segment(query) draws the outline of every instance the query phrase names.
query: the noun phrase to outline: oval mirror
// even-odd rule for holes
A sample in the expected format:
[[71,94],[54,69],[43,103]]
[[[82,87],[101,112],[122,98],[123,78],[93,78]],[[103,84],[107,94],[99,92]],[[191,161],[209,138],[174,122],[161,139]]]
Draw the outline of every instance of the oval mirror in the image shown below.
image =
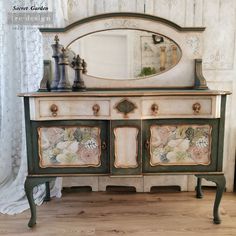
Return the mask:
[[87,74],[91,76],[109,79],[137,79],[162,73],[174,67],[179,61],[181,57],[181,50],[177,44],[172,40],[164,36],[150,32],[140,30],[116,29],[117,30],[112,30],[97,32],[75,40],[67,48],[78,54],[87,62]]

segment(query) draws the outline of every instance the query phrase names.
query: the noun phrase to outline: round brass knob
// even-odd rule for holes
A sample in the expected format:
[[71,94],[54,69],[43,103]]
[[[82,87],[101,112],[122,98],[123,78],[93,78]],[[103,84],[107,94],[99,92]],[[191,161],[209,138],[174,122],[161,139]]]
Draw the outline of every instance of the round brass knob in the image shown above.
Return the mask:
[[158,113],[159,108],[157,104],[153,103],[155,104],[152,104],[151,108],[152,114],[153,115],[157,115]]
[[93,112],[94,115],[97,116],[100,110],[100,106],[98,104],[94,104],[92,108]]
[[51,113],[52,111],[52,116],[55,116],[53,117],[57,116],[58,106],[54,104],[53,103],[50,107]]
[[199,103],[194,103],[192,107],[194,114],[199,114],[201,109],[201,104]]

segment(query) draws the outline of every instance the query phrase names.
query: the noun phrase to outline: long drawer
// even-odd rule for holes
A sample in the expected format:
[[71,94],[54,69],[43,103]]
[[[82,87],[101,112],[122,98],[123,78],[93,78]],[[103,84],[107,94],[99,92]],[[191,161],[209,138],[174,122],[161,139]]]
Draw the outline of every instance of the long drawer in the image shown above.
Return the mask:
[[85,119],[103,119],[108,120],[137,119],[180,118],[220,118],[221,96],[153,96],[151,97],[102,97],[104,98],[88,97],[84,98],[78,97],[48,97],[30,98],[30,112],[31,120],[62,120]]
[[220,118],[220,107],[221,103],[220,96],[206,96],[208,97],[190,96],[163,96],[159,97],[147,97],[142,100],[142,118],[146,119],[161,118]]
[[110,101],[105,99],[82,98],[69,98],[57,97],[55,98],[36,98],[30,100],[30,112],[31,120],[64,120],[69,119],[67,120],[80,119],[108,119],[110,116]]

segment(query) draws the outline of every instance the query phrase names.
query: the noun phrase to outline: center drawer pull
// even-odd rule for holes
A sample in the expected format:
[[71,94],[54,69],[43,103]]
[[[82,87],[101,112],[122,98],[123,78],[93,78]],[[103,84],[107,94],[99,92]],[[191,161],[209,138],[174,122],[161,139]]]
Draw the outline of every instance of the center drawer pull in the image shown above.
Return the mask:
[[100,110],[100,106],[98,104],[94,104],[92,108],[93,112],[94,115],[97,116]]
[[199,103],[194,103],[192,107],[194,114],[199,114],[201,109],[201,104]]
[[54,104],[53,103],[50,107],[51,113],[52,111],[52,115],[53,117],[57,116],[58,106]]
[[152,104],[151,108],[152,114],[153,115],[157,115],[158,113],[159,108],[157,104],[153,103],[155,104]]

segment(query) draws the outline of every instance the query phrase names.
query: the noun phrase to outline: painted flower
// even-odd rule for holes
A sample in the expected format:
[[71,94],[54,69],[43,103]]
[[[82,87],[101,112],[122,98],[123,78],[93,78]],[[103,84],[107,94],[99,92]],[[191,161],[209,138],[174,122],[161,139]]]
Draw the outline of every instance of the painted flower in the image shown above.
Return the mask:
[[207,138],[203,136],[204,137],[199,138],[196,142],[196,146],[199,148],[203,148],[208,147],[209,143],[209,142]]
[[192,140],[194,136],[194,129],[192,127],[188,127],[190,128],[187,128],[186,132],[185,130],[186,138],[188,138],[190,140]]
[[190,154],[193,160],[197,163],[208,163],[209,161],[209,149],[206,147],[202,148],[202,147],[200,148],[196,146],[191,146],[193,147],[190,147],[188,151]]
[[174,139],[176,140],[171,140],[168,142],[168,146],[172,148],[173,148],[173,152],[182,151],[186,151],[189,147],[190,140],[186,139]]
[[68,164],[75,163],[77,159],[77,157],[75,153],[70,152],[66,150],[64,150],[63,153],[60,154],[56,156],[56,159],[59,163],[64,164]]
[[49,140],[44,138],[42,138],[41,141],[41,148],[44,150],[48,149],[48,147],[49,149],[51,145]]
[[180,126],[180,127],[176,129],[176,138],[178,139],[182,139],[186,138],[186,130],[189,128],[185,126]]
[[151,150],[152,154],[153,155],[157,157],[161,156],[161,155],[165,154],[165,152],[163,148],[153,148],[155,149]]
[[64,133],[64,140],[67,141],[73,141],[75,139],[74,134],[76,128],[65,128]]
[[176,127],[171,126],[167,127],[169,126],[166,126],[162,127],[152,128],[152,145],[155,146],[161,146],[165,145],[168,141],[169,137],[173,134],[176,128]]
[[83,164],[92,164],[97,165],[99,162],[99,155],[97,147],[96,149],[90,149],[92,148],[86,149],[88,148],[84,148],[80,147],[77,153],[77,155],[78,161]]
[[163,149],[165,153],[165,159],[166,159],[170,162],[178,162],[187,160],[189,157],[187,151],[189,148],[190,140],[186,139],[177,139],[173,140],[170,140],[165,148],[163,148]]
[[94,149],[98,147],[98,145],[95,139],[92,138],[92,139],[86,141],[85,143],[85,147],[88,149]]
[[51,146],[53,146],[58,142],[63,139],[63,129],[59,128],[51,128],[53,127],[48,128],[44,127],[45,128],[41,128],[41,136],[42,134],[41,140],[41,144],[43,149],[46,149],[50,147]]
[[70,152],[76,153],[78,149],[79,143],[76,141],[65,141],[63,142],[59,142],[56,147],[58,149],[71,151]]
[[61,150],[57,148],[53,148],[52,150],[52,154],[55,156],[56,156],[61,153]]
[[151,162],[155,164],[157,163],[161,163],[160,162],[162,163],[165,162],[165,163],[169,161],[166,157],[166,153],[164,149],[159,147],[157,148],[152,148],[151,151]]

